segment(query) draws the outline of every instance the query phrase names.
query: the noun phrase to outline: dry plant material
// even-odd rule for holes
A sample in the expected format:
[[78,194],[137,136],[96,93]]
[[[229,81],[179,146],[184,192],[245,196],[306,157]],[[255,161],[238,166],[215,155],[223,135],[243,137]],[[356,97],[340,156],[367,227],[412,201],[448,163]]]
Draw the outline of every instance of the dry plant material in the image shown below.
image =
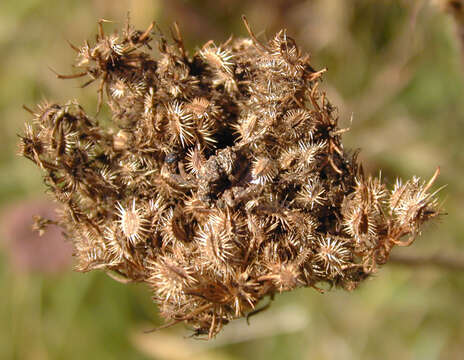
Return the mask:
[[[404,182],[398,180],[391,191],[378,177],[365,176],[357,159],[345,151],[339,139],[344,130],[337,129],[337,112],[318,87],[324,70],[316,71],[310,65],[309,56],[301,53],[294,40],[283,29],[267,42],[257,40],[244,18],[250,38],[231,39],[219,46],[210,40],[192,56],[188,55],[176,25],[170,42],[152,25],[145,31],[136,31],[128,24],[121,33],[105,35],[101,22],[95,43],[73,48],[77,53],[78,74],[59,78],[87,77],[98,82],[99,109],[104,99],[112,114],[112,124],[105,127],[89,115],[74,101],[63,105],[44,103],[38,106],[20,141],[20,153],[42,169],[46,185],[62,208],[57,221],[73,244],[78,271],[105,270],[121,281],[146,282],[153,290],[155,300],[168,325],[184,321],[193,327],[196,335],[215,336],[230,320],[259,312],[258,302],[265,297],[300,287],[311,287],[320,291],[319,284],[327,283],[351,290],[387,261],[392,247],[412,244],[423,223],[439,215],[434,194],[429,191],[439,171],[426,183],[417,178]],[[157,52],[152,49],[153,37],[157,39]]]

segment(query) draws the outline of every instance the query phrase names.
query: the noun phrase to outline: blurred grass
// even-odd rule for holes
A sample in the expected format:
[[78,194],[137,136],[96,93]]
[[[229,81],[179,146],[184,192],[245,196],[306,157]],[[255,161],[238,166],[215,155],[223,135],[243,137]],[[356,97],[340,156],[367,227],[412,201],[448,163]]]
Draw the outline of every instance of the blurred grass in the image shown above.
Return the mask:
[[[65,41],[79,44],[95,35],[97,18],[113,19],[119,27],[129,9],[134,25],[144,29],[154,18],[164,30],[175,20],[179,22],[189,48],[193,49],[209,39],[224,41],[231,34],[246,35],[239,16],[246,13],[255,31],[266,36],[285,26],[304,50],[310,52],[316,68],[329,67],[323,86],[340,112],[340,126],[352,128],[344,137],[345,148],[362,148],[361,156],[368,171],[377,172],[381,167],[383,176],[393,182],[396,175],[406,178],[414,175],[429,178],[437,166],[442,167],[438,185],[449,184],[441,193],[448,215],[429,228],[413,247],[397,251],[412,253],[464,253],[464,181],[464,152],[461,145],[464,123],[464,66],[452,19],[430,1],[306,0],[261,0],[250,2],[227,0],[182,1],[122,0],[65,0],[2,0],[0,7],[0,206],[40,194],[45,190],[38,170],[26,161],[15,156],[17,137],[29,115],[21,108],[23,104],[30,106],[46,98],[61,102],[75,98],[91,113],[96,105],[95,88],[79,89],[79,80],[58,81],[47,66],[61,73],[70,73],[74,54]],[[323,296],[309,289],[278,296],[270,310],[252,319],[250,328],[242,321],[234,330],[241,340],[232,341],[231,334],[218,335],[217,346],[186,340],[184,345],[198,358],[237,359],[242,358],[267,359],[461,359],[464,348],[464,278],[461,274],[433,269],[396,267],[389,264],[376,277],[351,294],[336,290]],[[158,339],[182,340],[187,331],[182,326],[145,336],[141,331],[159,322],[148,290],[142,286],[123,286],[99,273],[79,274],[68,271],[53,275],[22,273],[11,267],[6,250],[0,256],[0,359],[170,359],[181,358],[172,345],[172,353],[162,353]],[[287,306],[303,308],[308,323],[300,330],[284,331],[292,320],[279,317]],[[259,325],[278,318],[278,325]]]

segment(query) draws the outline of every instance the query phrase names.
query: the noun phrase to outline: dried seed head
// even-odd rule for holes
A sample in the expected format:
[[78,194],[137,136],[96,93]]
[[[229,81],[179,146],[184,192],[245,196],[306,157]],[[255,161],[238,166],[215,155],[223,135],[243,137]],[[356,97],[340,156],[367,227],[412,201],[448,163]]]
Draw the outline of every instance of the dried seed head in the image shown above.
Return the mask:
[[232,74],[232,68],[234,64],[231,60],[233,59],[233,55],[229,50],[218,47],[212,42],[208,42],[202,49],[199,54],[204,61],[215,70],[219,70],[228,74]]
[[218,228],[209,222],[199,229],[195,238],[199,246],[200,256],[203,260],[205,264],[213,269],[226,269],[229,264],[234,261],[237,251],[237,247],[233,240],[229,235],[226,230]]
[[250,38],[230,40],[218,47],[211,40],[193,55],[187,54],[177,27],[173,31],[172,45],[161,33],[157,35],[159,55],[153,56],[153,23],[144,31],[135,30],[128,24],[122,32],[106,35],[101,22],[95,44],[87,43],[78,50],[77,65],[83,72],[62,78],[89,77],[89,82],[98,81],[99,108],[106,102],[111,113],[112,126],[105,127],[88,116],[75,101],[60,105],[45,102],[30,112],[33,118],[20,139],[19,152],[44,171],[46,186],[62,206],[56,221],[73,243],[79,271],[99,269],[116,272],[128,281],[146,282],[152,287],[162,316],[173,323],[184,321],[194,326],[196,334],[215,335],[229,321],[252,312],[255,305],[266,296],[304,286],[316,288],[320,281],[352,289],[386,262],[394,245],[409,245],[420,231],[422,223],[439,215],[435,193],[429,191],[439,172],[427,183],[415,179],[398,183],[390,193],[380,177],[365,177],[356,157],[348,156],[343,149],[335,109],[319,89],[320,79],[325,70],[315,71],[287,32],[280,31],[266,43],[259,42],[244,18]]
[[204,166],[206,161],[203,151],[200,145],[198,144],[192,148],[188,151],[186,156],[187,164],[186,166],[189,171],[195,175],[200,173]]
[[184,226],[184,219],[181,213],[177,210],[170,208],[161,223],[162,227],[161,227],[163,239],[163,247],[165,247],[169,244],[173,244],[177,242],[188,242],[189,240],[186,230]]
[[298,193],[295,199],[304,206],[312,210],[317,206],[323,206],[325,199],[324,194],[326,191],[318,180],[310,180],[309,184],[305,184]]
[[142,213],[142,209],[136,207],[136,202],[135,197],[132,202],[132,206],[128,208],[124,208],[118,201],[117,206],[117,213],[119,217],[118,222],[123,233],[125,235],[132,245],[135,245],[143,240],[149,230],[148,225],[148,220],[143,217]]
[[122,99],[125,95],[126,97],[127,86],[124,79],[116,79],[111,85],[110,89],[110,93],[113,98],[118,99]]
[[117,228],[111,227],[106,227],[104,231],[104,237],[107,244],[108,253],[110,258],[113,265],[119,265],[123,262],[125,257],[130,259],[130,253],[126,246],[122,236],[120,237],[118,233]]
[[301,272],[299,264],[293,263],[283,263],[279,261],[276,263],[270,263],[266,266],[269,268],[270,272],[269,274],[261,277],[260,280],[270,280],[275,288],[280,292],[289,291],[304,285],[304,283],[301,278],[302,273]]
[[184,264],[180,263],[170,256],[165,256],[153,261],[150,261],[147,267],[150,273],[148,281],[154,288],[157,295],[165,301],[173,301],[180,304],[184,297],[184,289],[196,283],[196,280],[193,275],[195,271]]
[[376,222],[377,214],[374,208],[367,208],[363,206],[355,206],[354,205],[346,211],[344,217],[344,223],[345,229],[349,235],[354,237],[358,242],[368,237],[376,235],[377,227]]
[[186,147],[186,145],[190,145],[194,143],[194,136],[193,131],[194,127],[194,123],[192,120],[192,115],[187,113],[184,109],[183,104],[178,101],[174,101],[166,106],[167,118],[167,128],[170,135],[173,140],[181,143],[182,147]]
[[318,243],[319,247],[315,256],[316,264],[316,268],[319,272],[323,269],[323,274],[327,274],[329,277],[344,276],[343,271],[343,266],[348,265],[351,255],[350,249],[346,247],[347,243],[346,241],[342,241],[330,236],[325,237],[318,238]]
[[205,119],[207,120],[211,118],[217,118],[219,115],[219,110],[217,106],[211,101],[203,97],[194,98],[188,105],[187,103],[186,107],[187,111],[191,112],[196,118],[201,119]]
[[275,163],[273,160],[266,157],[259,157],[253,161],[252,168],[252,174],[254,183],[263,185],[267,183],[272,181],[275,176],[276,176],[278,171]]
[[292,109],[287,112],[283,118],[285,125],[286,134],[288,134],[293,138],[297,139],[303,135],[308,136],[312,141],[313,136],[316,126],[315,122],[311,121],[311,116],[309,112],[305,109]]

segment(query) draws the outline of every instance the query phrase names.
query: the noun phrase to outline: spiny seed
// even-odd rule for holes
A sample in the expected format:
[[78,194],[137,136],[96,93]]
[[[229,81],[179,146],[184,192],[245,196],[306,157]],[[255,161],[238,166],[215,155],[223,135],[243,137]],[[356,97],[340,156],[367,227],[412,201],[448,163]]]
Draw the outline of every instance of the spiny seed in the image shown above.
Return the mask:
[[124,234],[130,241],[134,245],[141,241],[143,238],[144,234],[148,231],[146,227],[147,220],[142,217],[141,213],[141,209],[137,208],[136,207],[135,199],[133,199],[131,208],[124,208],[119,202],[117,205],[117,213],[119,217],[119,222],[121,229]]
[[233,58],[233,54],[227,49],[223,49],[220,47],[216,47],[213,42],[208,42],[199,53],[202,58],[211,66],[216,69],[221,70],[227,73],[232,74],[232,66],[235,64],[231,61]]
[[258,157],[253,163],[252,173],[254,182],[262,185],[267,183],[271,181],[277,174],[277,169],[274,161],[268,158],[264,157]]

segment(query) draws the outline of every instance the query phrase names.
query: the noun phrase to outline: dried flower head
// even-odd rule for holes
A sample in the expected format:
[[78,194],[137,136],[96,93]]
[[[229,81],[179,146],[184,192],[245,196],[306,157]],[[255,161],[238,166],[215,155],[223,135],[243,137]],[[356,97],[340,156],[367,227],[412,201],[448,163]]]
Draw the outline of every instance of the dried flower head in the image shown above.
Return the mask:
[[244,18],[250,38],[229,40],[219,46],[210,41],[192,56],[186,52],[177,25],[173,32],[173,44],[158,34],[158,57],[152,57],[153,24],[145,31],[135,30],[128,24],[120,34],[105,35],[101,21],[95,43],[73,48],[77,53],[77,66],[83,72],[62,78],[90,77],[90,82],[99,81],[99,107],[106,101],[112,116],[112,125],[106,128],[90,116],[76,103],[39,105],[20,140],[19,152],[43,170],[45,183],[62,207],[57,221],[73,244],[79,272],[102,269],[132,281],[148,283],[153,290],[162,315],[172,324],[183,321],[192,325],[197,335],[213,336],[231,320],[257,311],[256,306],[264,297],[299,287],[313,287],[324,282],[351,290],[388,260],[391,249],[396,245],[409,245],[419,233],[422,225],[439,214],[435,193],[429,191],[439,171],[426,184],[417,178],[404,182],[398,181],[390,192],[380,178],[365,176],[356,156],[351,156],[343,149],[335,108],[318,88],[324,69],[316,72],[286,31],[281,31],[268,42],[258,41]]

